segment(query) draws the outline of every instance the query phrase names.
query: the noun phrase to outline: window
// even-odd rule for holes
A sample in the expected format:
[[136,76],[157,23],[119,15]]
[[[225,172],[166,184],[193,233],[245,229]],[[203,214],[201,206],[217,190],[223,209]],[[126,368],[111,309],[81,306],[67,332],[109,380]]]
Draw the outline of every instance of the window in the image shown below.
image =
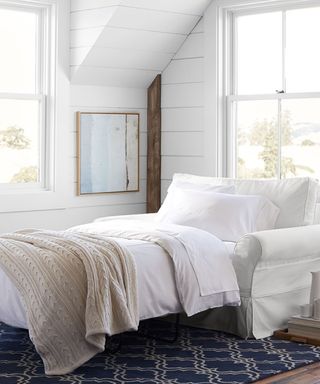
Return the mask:
[[0,49],[1,53],[0,68],[0,189],[48,188],[48,158],[49,150],[47,142],[50,119],[48,107],[49,83],[49,35],[48,30],[49,8],[32,3],[33,5],[27,7],[26,2],[10,5],[7,1],[4,6],[0,1]]
[[235,11],[231,18],[232,32],[230,42],[230,50],[232,58],[230,68],[230,83],[228,101],[229,162],[231,173],[240,178],[285,178],[299,176],[308,176],[320,178],[320,50],[318,49],[320,32],[320,6],[305,8],[296,6],[296,8],[276,8],[270,9],[262,8],[255,11]]

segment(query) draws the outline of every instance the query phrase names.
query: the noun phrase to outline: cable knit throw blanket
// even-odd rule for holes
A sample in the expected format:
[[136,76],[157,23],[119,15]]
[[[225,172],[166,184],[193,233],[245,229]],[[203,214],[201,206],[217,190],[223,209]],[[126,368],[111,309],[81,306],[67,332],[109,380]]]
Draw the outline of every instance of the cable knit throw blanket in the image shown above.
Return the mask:
[[69,373],[99,352],[105,349],[105,334],[112,335],[125,331],[137,329],[139,321],[137,298],[136,269],[131,254],[112,240],[103,236],[65,232],[45,231],[35,231],[31,230],[0,236],[0,264],[15,284],[21,295],[27,314],[30,337],[43,360],[46,374],[51,375]]

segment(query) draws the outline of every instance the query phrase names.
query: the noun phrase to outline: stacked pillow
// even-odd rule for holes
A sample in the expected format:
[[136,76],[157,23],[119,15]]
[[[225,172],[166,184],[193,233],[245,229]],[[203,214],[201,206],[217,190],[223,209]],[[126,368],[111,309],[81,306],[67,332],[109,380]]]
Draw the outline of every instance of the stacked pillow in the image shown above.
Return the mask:
[[257,180],[249,180],[209,177],[205,177],[187,174],[175,174],[173,178],[174,182],[187,182],[196,185],[206,184],[215,185],[234,185],[236,189],[236,194],[249,195],[260,195],[265,197],[272,201],[276,206],[280,208],[280,212],[274,228],[284,228],[314,224],[315,220],[316,205],[318,197],[319,185],[317,180],[307,177],[291,178],[287,179],[275,180],[270,179],[266,180],[261,179]]
[[[191,190],[209,192],[216,192],[233,194],[237,191],[234,184],[227,185],[215,185],[208,183],[195,183],[191,181],[180,180],[179,177],[174,176],[173,180],[169,187],[167,192],[169,193],[177,189]],[[177,176],[180,174],[176,174]]]
[[235,195],[236,188],[235,185],[215,185],[208,183],[193,183],[193,181],[174,179],[168,190],[167,196],[155,219],[159,222],[183,225],[194,227],[207,231],[215,235],[223,241],[238,241],[241,237],[247,233],[269,229],[273,229],[280,211],[278,207],[267,198],[263,196],[253,195]]

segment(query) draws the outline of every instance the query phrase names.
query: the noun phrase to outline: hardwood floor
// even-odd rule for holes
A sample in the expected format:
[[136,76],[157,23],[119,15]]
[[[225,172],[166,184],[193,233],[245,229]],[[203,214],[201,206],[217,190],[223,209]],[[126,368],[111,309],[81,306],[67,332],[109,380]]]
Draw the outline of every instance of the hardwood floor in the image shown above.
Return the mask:
[[320,362],[312,364],[296,369],[292,371],[283,373],[269,378],[258,381],[256,384],[320,384]]

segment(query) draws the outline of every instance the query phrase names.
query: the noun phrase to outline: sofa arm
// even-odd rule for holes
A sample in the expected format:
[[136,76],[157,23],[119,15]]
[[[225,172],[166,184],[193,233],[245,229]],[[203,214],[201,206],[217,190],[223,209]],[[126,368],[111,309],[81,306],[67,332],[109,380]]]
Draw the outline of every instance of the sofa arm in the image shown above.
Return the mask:
[[239,286],[242,291],[251,290],[253,276],[256,269],[268,268],[280,266],[284,266],[288,264],[311,261],[314,260],[320,260],[320,225],[313,225],[309,226],[297,227],[264,231],[247,234],[240,239],[236,245],[235,250],[235,255],[233,259],[233,263],[237,274]]

